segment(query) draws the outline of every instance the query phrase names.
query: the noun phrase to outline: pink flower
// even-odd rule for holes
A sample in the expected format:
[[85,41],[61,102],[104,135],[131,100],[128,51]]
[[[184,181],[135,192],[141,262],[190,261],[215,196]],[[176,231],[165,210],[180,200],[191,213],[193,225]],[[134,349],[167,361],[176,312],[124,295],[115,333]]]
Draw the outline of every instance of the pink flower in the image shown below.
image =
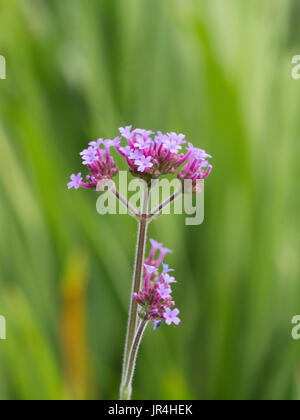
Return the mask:
[[167,325],[171,325],[173,323],[176,325],[180,325],[178,324],[182,321],[176,316],[181,312],[177,309],[172,310],[169,308],[167,308],[164,314],[164,318]]

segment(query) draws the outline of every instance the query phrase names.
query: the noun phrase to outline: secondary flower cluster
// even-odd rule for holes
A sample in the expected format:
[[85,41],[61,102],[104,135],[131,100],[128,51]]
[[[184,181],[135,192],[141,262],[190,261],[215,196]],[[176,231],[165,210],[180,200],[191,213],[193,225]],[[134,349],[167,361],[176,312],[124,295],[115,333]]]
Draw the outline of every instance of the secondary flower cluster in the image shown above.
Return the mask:
[[81,173],[71,175],[71,181],[68,185],[68,189],[74,188],[78,189],[81,187],[93,189],[96,189],[98,182],[104,179],[110,179],[117,175],[119,171],[110,153],[110,149],[119,145],[121,139],[117,137],[113,140],[109,140],[99,139],[95,142],[90,142],[89,147],[81,152],[82,164],[88,168],[89,172],[86,178],[87,182],[83,182],[83,178]]
[[[153,179],[156,179],[163,175],[172,174],[176,174],[178,168],[182,165],[185,165],[177,175],[180,180],[192,180],[193,192],[199,192],[197,180],[202,180],[208,177],[213,167],[206,160],[212,157],[201,149],[194,147],[192,143],[188,143],[185,153],[182,152],[183,146],[187,143],[183,134],[177,134],[173,132],[165,134],[141,129],[132,130],[132,126],[128,126],[119,130],[122,137],[117,137],[113,140],[106,140],[100,139],[95,142],[89,143],[89,148],[80,153],[83,160],[83,165],[87,166],[89,173],[87,177],[87,182],[83,182],[83,178],[81,173],[71,175],[71,181],[68,185],[69,189],[82,187],[96,189],[97,184],[100,180],[109,179],[115,176],[119,171],[110,153],[110,148],[115,148],[126,160],[132,175],[142,178],[149,182]],[[121,145],[122,138],[127,141],[126,145]]]
[[[173,323],[178,326],[181,321],[178,317],[179,311],[178,309],[172,309],[175,305],[171,295],[172,293],[171,284],[176,282],[175,278],[168,274],[173,271],[169,266],[163,263],[165,256],[172,251],[153,239],[150,240],[152,247],[150,254],[144,265],[144,273],[145,277],[144,288],[138,293],[133,294],[133,298],[137,301],[140,307],[140,312],[139,314],[142,319],[149,319],[154,323],[154,330],[161,325],[162,321],[165,321],[167,325],[171,325]],[[162,272],[159,274],[159,269],[162,264]],[[158,258],[156,256],[159,251]]]

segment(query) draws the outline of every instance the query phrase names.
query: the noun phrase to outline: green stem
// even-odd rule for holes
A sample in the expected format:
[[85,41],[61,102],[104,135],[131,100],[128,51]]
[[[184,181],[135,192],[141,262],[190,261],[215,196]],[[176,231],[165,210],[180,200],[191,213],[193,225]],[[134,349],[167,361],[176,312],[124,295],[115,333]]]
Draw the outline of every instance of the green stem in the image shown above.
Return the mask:
[[123,387],[126,380],[126,374],[128,370],[129,356],[130,351],[133,343],[136,331],[137,322],[138,314],[138,305],[136,301],[132,298],[133,293],[138,293],[141,287],[142,278],[143,272],[144,258],[145,252],[146,238],[148,226],[148,221],[146,215],[148,207],[148,191],[147,191],[144,198],[143,211],[144,215],[142,215],[139,221],[139,227],[137,245],[135,268],[134,273],[132,289],[130,300],[130,304],[129,315],[126,338],[123,363],[122,376],[120,392],[120,397],[122,400],[124,396],[122,392]]
[[148,320],[143,320],[140,324],[135,335],[130,352],[128,363],[128,367],[126,377],[124,383],[121,388],[121,400],[130,400],[132,391],[132,383],[136,362],[138,352],[141,342],[144,333],[148,324]]

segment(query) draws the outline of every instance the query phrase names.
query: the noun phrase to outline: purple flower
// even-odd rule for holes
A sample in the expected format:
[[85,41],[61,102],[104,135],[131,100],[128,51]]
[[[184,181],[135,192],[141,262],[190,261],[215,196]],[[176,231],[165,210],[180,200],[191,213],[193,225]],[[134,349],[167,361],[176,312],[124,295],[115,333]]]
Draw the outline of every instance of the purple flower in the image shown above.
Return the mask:
[[188,150],[191,150],[194,158],[199,159],[213,158],[212,157],[212,156],[206,153],[205,150],[199,148],[193,147],[195,146],[191,143],[189,143],[188,146]]
[[104,140],[101,138],[96,141],[93,141],[89,143],[89,147],[90,146],[96,149],[102,144],[103,144]]
[[154,331],[161,326],[162,322],[161,320],[155,320],[157,319],[153,320],[153,325],[154,323],[153,329]]
[[86,178],[89,182],[96,183],[97,181],[95,177],[96,176],[87,175]]
[[[186,143],[185,135],[172,132],[165,134],[159,131],[155,134],[152,130],[133,129],[131,125],[119,128],[121,136],[127,140],[128,144],[120,148],[121,137],[104,140],[100,138],[96,141],[89,142],[89,147],[80,153],[84,165],[88,167],[90,179],[88,177],[89,184],[82,184],[81,186],[87,188],[96,189],[98,181],[105,179],[110,179],[117,175],[119,170],[111,154],[111,149],[115,148],[126,160],[130,172],[133,176],[143,178],[149,183],[151,178],[156,179],[169,174],[176,175],[181,181],[184,186],[184,180],[192,180],[192,188],[186,186],[185,193],[189,190],[194,193],[202,192],[198,181],[201,181],[208,177],[213,167],[207,163],[207,159],[212,157],[202,149],[194,147],[192,143],[188,144],[187,153],[180,153],[182,145]],[[156,263],[161,264],[163,259],[159,259]],[[177,171],[180,166],[182,166],[182,170]]]
[[137,167],[138,172],[143,172],[147,169],[150,169],[153,165],[153,163],[151,163],[151,159],[150,155],[149,157],[142,156],[141,158],[136,160],[135,163],[135,164],[138,168]]
[[185,138],[186,136],[182,134],[177,135],[176,133],[172,132],[167,134],[169,138],[173,141],[174,141],[179,145],[184,144],[186,143]]
[[167,273],[163,273],[162,276],[164,280],[167,284],[176,283],[177,283],[174,277],[172,277],[168,274]]
[[153,240],[155,239],[150,239],[150,242],[152,246],[152,248],[156,250],[162,248],[163,244],[158,242],[159,241]]
[[[187,153],[180,153],[182,145],[186,143],[185,135],[172,132],[165,134],[159,131],[155,134],[153,131],[141,129],[132,129],[132,125],[119,129],[121,134],[128,142],[127,147],[119,147],[118,142],[115,145],[118,151],[126,159],[129,166],[130,173],[134,176],[146,179],[149,183],[149,176],[157,179],[161,176],[170,174],[174,175],[179,167],[186,163],[186,165],[178,174],[178,178],[183,181],[190,178],[193,182],[193,192],[197,192],[197,179],[205,179],[209,174],[212,168],[204,161],[211,156],[201,149],[195,148],[190,142]],[[142,151],[142,155],[137,152],[137,149]],[[207,167],[205,172],[203,167]]]
[[[176,283],[175,279],[168,274],[170,270],[168,265],[163,265],[163,270],[161,274],[159,274],[159,265],[157,261],[153,261],[153,256],[158,249],[166,253],[166,251],[171,252],[168,248],[163,248],[162,244],[151,238],[152,249],[144,267],[144,275],[145,279],[144,286],[138,293],[133,294],[133,299],[139,304],[139,315],[145,319],[149,319],[154,325],[154,329],[158,328],[162,320],[167,320],[165,314],[169,314],[169,309],[175,306],[172,296],[172,290],[169,283]],[[173,317],[169,316],[168,321],[169,325],[173,322],[178,324],[180,321],[176,317],[179,312],[175,310]]]
[[169,151],[174,154],[176,154],[182,149],[181,145],[187,142],[183,139],[186,137],[182,134],[178,135],[175,133],[168,133],[167,136],[162,136],[161,141],[165,148]]
[[157,131],[157,134],[154,139],[154,142],[159,145],[163,144],[168,141],[168,136],[159,131],[158,133]]
[[138,136],[136,140],[136,142],[135,146],[139,148],[141,150],[146,149],[152,142],[152,140],[148,138],[144,137]]
[[122,136],[123,137],[128,140],[130,140],[132,137],[132,126],[125,126],[127,127],[122,128],[124,127],[119,128],[119,130]]
[[79,189],[81,185],[80,185],[83,179],[81,173],[76,174],[78,175],[72,174],[70,178],[71,180],[72,181],[68,183],[68,189],[74,188],[75,190]]
[[172,290],[170,286],[166,283],[163,283],[159,284],[157,289],[158,291],[158,292],[163,299],[165,299],[169,298],[172,292]]
[[167,248],[161,247],[160,249],[160,253],[161,253],[159,258],[157,262],[155,263],[159,266],[163,261],[166,255],[170,253],[173,253],[173,251]]
[[83,150],[80,154],[82,158],[83,162],[82,161],[83,165],[90,165],[97,161],[98,157],[96,150],[94,147],[90,147],[87,149]]
[[132,152],[132,148],[130,146],[126,146],[124,147],[120,147],[119,149],[122,154],[128,157],[129,157],[130,153]]
[[184,187],[184,180],[192,180],[192,192],[196,194],[202,192],[201,185],[201,181],[208,177],[212,169],[212,165],[209,165],[206,159],[211,157],[211,155],[207,154],[204,150],[194,147],[193,144],[189,143],[188,152],[185,158],[188,157],[188,161],[186,164],[177,175],[180,180],[182,180]]
[[134,160],[134,161],[142,159],[144,156],[142,151],[138,150],[132,150],[131,148],[130,154],[128,156],[130,160]]
[[164,314],[164,318],[167,325],[171,325],[173,323],[176,325],[180,325],[178,324],[182,321],[176,316],[181,312],[177,309],[171,310],[170,308],[166,308],[166,310]]
[[165,264],[163,264],[163,274],[166,274],[175,270],[172,269],[169,269],[169,265]]
[[138,134],[142,136],[147,138],[148,137],[149,137],[154,134],[154,132],[150,130],[140,129],[135,129],[134,132],[136,134]]
[[105,147],[116,147],[120,145],[121,139],[120,137],[116,137],[116,138],[112,140],[110,139],[104,140],[104,143]]
[[169,151],[174,154],[176,154],[180,151],[182,147],[175,141],[170,139],[167,140],[167,141],[163,143],[165,148]]
[[144,265],[145,269],[148,275],[152,275],[154,273],[158,271],[156,267],[145,264]]

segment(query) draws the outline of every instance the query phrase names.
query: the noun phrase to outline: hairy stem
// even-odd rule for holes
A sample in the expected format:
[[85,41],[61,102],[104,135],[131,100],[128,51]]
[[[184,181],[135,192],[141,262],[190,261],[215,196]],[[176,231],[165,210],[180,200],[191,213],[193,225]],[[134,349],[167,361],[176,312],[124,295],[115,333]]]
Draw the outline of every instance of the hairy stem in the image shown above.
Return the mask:
[[146,214],[148,209],[148,190],[145,194],[143,205],[143,215],[139,220],[139,227],[137,245],[135,268],[134,273],[131,296],[130,297],[130,304],[129,315],[126,338],[123,363],[122,376],[120,394],[120,398],[123,399],[122,390],[124,386],[126,379],[126,375],[128,368],[129,359],[129,355],[135,336],[137,323],[138,313],[138,305],[136,301],[132,298],[133,293],[138,293],[141,287],[143,272],[144,258],[145,252],[146,238],[148,226],[148,222]]
[[125,380],[121,388],[121,400],[130,400],[132,391],[132,383],[136,362],[138,352],[141,342],[144,333],[148,324],[148,320],[142,320],[137,330],[133,340],[132,346],[130,351],[128,363],[128,367]]

